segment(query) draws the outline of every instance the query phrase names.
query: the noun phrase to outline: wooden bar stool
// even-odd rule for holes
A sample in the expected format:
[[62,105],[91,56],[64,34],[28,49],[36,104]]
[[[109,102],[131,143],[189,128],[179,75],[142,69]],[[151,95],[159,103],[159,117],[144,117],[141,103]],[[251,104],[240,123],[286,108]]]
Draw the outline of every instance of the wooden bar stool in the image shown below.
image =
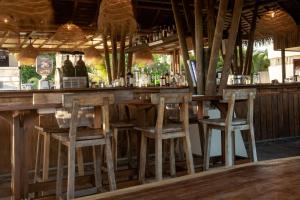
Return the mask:
[[[176,173],[175,164],[174,139],[180,138],[183,140],[183,144],[185,153],[188,174],[194,174],[194,166],[192,154],[191,147],[189,132],[189,116],[188,105],[191,100],[191,95],[188,93],[172,93],[168,94],[151,94],[151,103],[157,106],[157,118],[155,127],[136,127],[135,129],[141,132],[141,139],[140,162],[139,180],[142,184],[145,180],[145,175],[147,151],[147,139],[155,139],[155,168],[156,180],[158,181],[162,180],[163,176],[162,157],[162,140],[170,140],[170,171],[172,176]],[[164,125],[165,104],[180,104],[180,113],[182,117],[182,120],[181,124],[172,124]]]
[[[109,133],[110,129],[109,120],[109,105],[114,104],[114,95],[107,93],[88,93],[86,94],[63,94],[63,107],[70,110],[71,112],[70,128],[68,133],[62,134],[53,134],[53,138],[57,139],[59,143],[57,175],[57,181],[56,194],[58,199],[62,196],[63,168],[63,159],[62,146],[66,146],[68,150],[68,165],[67,188],[67,199],[74,199],[75,195],[75,152],[78,147],[93,147],[93,153],[95,176],[95,182],[97,191],[102,191],[102,182],[101,167],[102,163],[101,146],[105,146],[105,153],[110,190],[115,190],[116,186],[113,162],[110,139]],[[88,106],[101,107],[102,120],[101,129],[97,129],[89,128],[79,129],[78,125],[79,113],[79,108]]]
[[[234,147],[235,133],[238,131],[249,131],[248,138],[251,161],[255,162],[257,161],[257,157],[255,139],[254,133],[253,116],[253,106],[256,90],[254,89],[241,89],[237,90],[231,89],[225,89],[223,92],[223,98],[222,103],[228,103],[228,108],[226,118],[210,119],[204,119],[199,121],[203,124],[204,133],[205,137],[205,145],[204,156],[203,169],[206,170],[209,168],[210,152],[212,132],[212,129],[216,129],[224,131],[225,137],[225,166],[232,166],[234,162]],[[236,101],[247,101],[247,118],[238,118],[234,117],[234,110]]]
[[126,134],[127,144],[127,150],[128,166],[131,167],[132,163],[132,150],[131,145],[132,135],[133,129],[135,125],[135,121],[132,118],[130,114],[129,108],[125,105],[121,104],[122,105],[118,105],[119,117],[118,115],[119,120],[115,122],[111,123],[112,133],[112,148],[114,163],[115,170],[117,170],[118,166],[118,137],[119,133],[124,133]]

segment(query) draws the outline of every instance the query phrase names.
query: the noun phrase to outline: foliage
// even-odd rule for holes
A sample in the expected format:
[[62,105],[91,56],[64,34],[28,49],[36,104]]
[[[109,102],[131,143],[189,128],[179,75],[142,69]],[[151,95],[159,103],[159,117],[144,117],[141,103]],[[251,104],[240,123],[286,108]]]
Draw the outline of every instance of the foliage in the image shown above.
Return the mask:
[[21,79],[21,80],[23,84],[25,83],[29,83],[29,80],[32,78],[40,79],[41,77],[40,75],[36,73],[36,68],[31,66],[24,66],[24,65],[20,67]]
[[91,82],[94,82],[99,83],[99,81],[107,82],[108,81],[108,77],[106,68],[104,64],[105,63],[99,63],[101,64],[97,64],[92,66],[87,66],[87,69],[89,74],[89,78]]
[[267,50],[263,51],[256,51],[253,53],[252,66],[252,73],[256,73],[260,71],[266,71],[270,65],[270,60],[268,59],[268,55]]

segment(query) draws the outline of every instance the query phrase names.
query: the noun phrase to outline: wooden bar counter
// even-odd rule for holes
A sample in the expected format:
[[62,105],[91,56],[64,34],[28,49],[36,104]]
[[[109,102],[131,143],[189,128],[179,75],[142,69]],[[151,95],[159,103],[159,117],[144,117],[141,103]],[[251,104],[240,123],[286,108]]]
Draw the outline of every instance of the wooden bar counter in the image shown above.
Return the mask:
[[[99,92],[107,92],[115,94],[115,100],[116,104],[136,99],[142,98],[143,94],[157,93],[182,92],[187,92],[189,91],[187,87],[180,87],[176,88],[166,87],[149,87],[145,88],[113,88],[91,89],[80,89],[58,90],[47,90],[25,91],[4,91],[0,92],[0,125],[1,129],[0,134],[1,139],[0,142],[1,149],[0,154],[1,158],[0,165],[0,175],[11,173],[12,175],[12,183],[11,192],[14,196],[14,199],[19,199],[26,198],[29,190],[28,185],[28,172],[34,168],[35,149],[37,137],[33,128],[37,121],[37,110],[44,108],[53,108],[60,107],[62,104],[37,105],[33,105],[33,93],[44,93],[53,94],[76,93]],[[55,155],[52,155],[52,163],[55,163]]]

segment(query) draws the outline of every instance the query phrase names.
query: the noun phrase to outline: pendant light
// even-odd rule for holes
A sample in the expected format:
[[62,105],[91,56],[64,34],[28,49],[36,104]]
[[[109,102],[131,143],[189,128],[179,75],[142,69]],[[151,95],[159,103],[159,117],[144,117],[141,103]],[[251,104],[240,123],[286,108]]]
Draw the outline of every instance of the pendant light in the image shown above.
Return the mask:
[[38,56],[39,52],[36,48],[33,47],[32,42],[31,43],[32,38],[29,38],[30,42],[30,43],[26,48],[22,49],[17,57],[17,58],[21,65],[31,65],[31,66],[35,65],[36,61],[36,57]]
[[66,42],[66,41],[71,43],[78,42],[82,41],[86,39],[85,35],[82,29],[78,26],[70,22],[60,26],[57,30],[53,38],[53,40],[59,41],[62,42]]
[[134,52],[133,57],[133,63],[135,64],[150,65],[154,63],[154,61],[152,53],[150,49],[148,47],[147,49],[138,51],[136,52]]
[[102,62],[103,58],[99,50],[95,48],[93,44],[93,39],[92,41],[92,46],[84,50],[84,58],[85,62],[89,65],[93,65],[100,64]]

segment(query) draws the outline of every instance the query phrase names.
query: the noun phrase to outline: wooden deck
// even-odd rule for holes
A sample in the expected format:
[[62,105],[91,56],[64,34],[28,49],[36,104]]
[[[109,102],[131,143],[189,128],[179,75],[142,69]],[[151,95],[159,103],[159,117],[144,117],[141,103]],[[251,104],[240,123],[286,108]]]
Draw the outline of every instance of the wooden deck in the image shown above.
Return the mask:
[[260,162],[256,164],[247,164],[225,169],[214,169],[214,170],[190,176],[181,177],[176,179],[172,179],[161,182],[138,186],[111,193],[106,193],[78,199],[80,200],[141,200],[139,199],[148,200],[158,199],[169,200],[198,200],[233,199],[237,200],[242,199],[299,199],[300,195],[300,157],[282,159]]

